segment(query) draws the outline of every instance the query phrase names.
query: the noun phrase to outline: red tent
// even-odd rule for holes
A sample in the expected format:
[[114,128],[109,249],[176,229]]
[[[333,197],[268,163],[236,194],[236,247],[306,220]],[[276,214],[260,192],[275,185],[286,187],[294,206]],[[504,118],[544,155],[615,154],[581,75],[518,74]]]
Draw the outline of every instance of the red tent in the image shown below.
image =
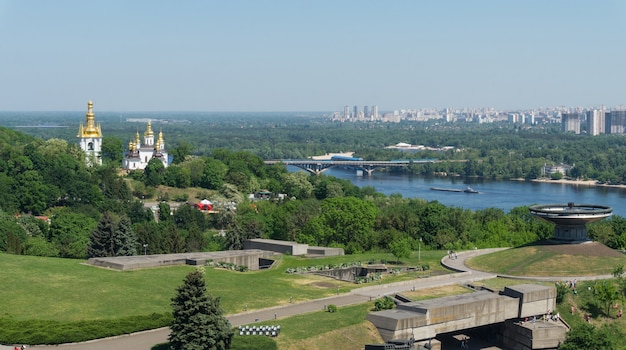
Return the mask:
[[201,203],[196,204],[196,207],[200,210],[206,210],[208,211],[213,209],[213,203],[205,199],[199,202]]

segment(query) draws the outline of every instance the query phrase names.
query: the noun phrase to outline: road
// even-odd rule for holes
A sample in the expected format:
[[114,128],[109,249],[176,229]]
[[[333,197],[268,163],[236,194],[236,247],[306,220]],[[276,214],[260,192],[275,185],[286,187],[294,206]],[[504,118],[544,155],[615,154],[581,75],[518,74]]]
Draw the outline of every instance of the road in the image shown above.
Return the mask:
[[[465,265],[465,260],[473,256],[490,253],[499,249],[484,249],[458,253],[458,259],[443,257],[442,264],[458,272],[446,275],[436,276],[389,284],[374,285],[355,289],[348,293],[344,293],[339,295],[310,301],[229,315],[227,317],[233,326],[251,324],[258,321],[263,321],[283,318],[295,315],[323,310],[326,305],[333,304],[339,306],[343,306],[363,303],[387,295],[410,291],[456,284],[465,284],[485,279],[496,278],[494,274],[469,269]],[[86,342],[46,346],[28,346],[29,349],[50,350],[150,350],[154,345],[166,342],[169,332],[169,328],[158,329],[114,337],[94,340]],[[0,345],[0,350],[13,350],[13,346],[6,346]]]

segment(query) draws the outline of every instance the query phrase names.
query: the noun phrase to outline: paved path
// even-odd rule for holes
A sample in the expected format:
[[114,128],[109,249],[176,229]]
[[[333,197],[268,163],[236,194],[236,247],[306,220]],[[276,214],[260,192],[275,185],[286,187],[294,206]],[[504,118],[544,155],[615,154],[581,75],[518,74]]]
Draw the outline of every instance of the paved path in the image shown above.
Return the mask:
[[[235,314],[227,316],[233,326],[251,324],[257,321],[271,320],[301,314],[323,310],[326,305],[331,304],[343,306],[363,303],[385,295],[389,295],[414,290],[424,289],[456,284],[465,284],[475,281],[498,277],[494,274],[469,269],[465,265],[465,260],[474,256],[491,253],[499,248],[468,251],[459,253],[457,259],[450,259],[446,256],[440,261],[443,265],[459,272],[452,274],[430,277],[395,283],[369,286],[355,289],[348,293],[321,299]],[[108,350],[112,349],[119,350],[150,350],[154,345],[166,342],[169,332],[169,328],[161,328],[153,330],[80,343],[65,344],[54,346],[33,346],[28,348],[43,350]],[[0,345],[0,350],[12,350],[13,347]]]

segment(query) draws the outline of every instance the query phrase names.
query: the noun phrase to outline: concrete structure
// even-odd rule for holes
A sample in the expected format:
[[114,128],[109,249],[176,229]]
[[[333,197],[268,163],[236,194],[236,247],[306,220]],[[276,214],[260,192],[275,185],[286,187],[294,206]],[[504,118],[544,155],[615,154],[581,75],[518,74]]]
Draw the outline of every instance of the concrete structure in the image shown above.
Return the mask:
[[88,110],[85,116],[85,124],[80,124],[77,136],[80,140],[79,143],[80,147],[86,155],[86,163],[90,166],[102,164],[101,154],[102,138],[103,137],[100,124],[95,124],[95,116],[93,112],[93,101],[88,101]]
[[626,129],[626,110],[616,110],[605,113],[605,132],[611,134],[623,134]]
[[589,240],[587,236],[586,224],[592,222],[598,221],[612,215],[612,208],[607,206],[583,204],[577,205],[571,202],[567,204],[558,204],[534,205],[529,208],[531,214],[542,219],[555,224],[554,235],[554,239],[569,242],[585,242]]
[[580,134],[580,123],[581,117],[579,113],[562,113],[562,131],[565,132],[572,132],[576,134]]
[[274,252],[255,249],[249,250],[222,251],[216,252],[204,252],[169,254],[143,255],[135,256],[101,257],[88,259],[88,263],[92,265],[120,270],[130,270],[178,265],[206,265],[207,261],[224,262],[239,265],[247,266],[249,270],[257,270],[261,267],[269,264],[268,260],[274,260],[278,254]]
[[507,320],[504,324],[502,338],[502,342],[505,347],[510,349],[521,350],[546,349],[557,349],[566,337],[566,333],[569,331],[569,327],[561,321],[541,320],[526,322],[511,320]]
[[[500,294],[485,290],[467,294],[451,296],[423,301],[398,304],[396,309],[369,313],[367,317],[377,328],[385,341],[396,339],[407,339],[413,337],[417,340],[422,341],[434,338],[439,334],[446,333],[493,324],[502,323],[508,320],[520,321],[526,318],[540,318],[556,306],[556,289],[553,287],[526,284],[512,287],[508,287]],[[566,329],[562,332],[558,331],[545,333],[529,332],[537,339],[530,339],[530,344],[557,344],[563,341]],[[527,333],[520,331],[510,333],[515,342],[529,343],[524,337]],[[528,349],[544,349],[541,347],[531,347]]]
[[317,247],[311,247],[306,244],[301,244],[296,242],[266,239],[250,239],[244,241],[244,249],[257,249],[284,254],[297,255],[330,256],[337,256],[344,255],[344,250],[341,248]]

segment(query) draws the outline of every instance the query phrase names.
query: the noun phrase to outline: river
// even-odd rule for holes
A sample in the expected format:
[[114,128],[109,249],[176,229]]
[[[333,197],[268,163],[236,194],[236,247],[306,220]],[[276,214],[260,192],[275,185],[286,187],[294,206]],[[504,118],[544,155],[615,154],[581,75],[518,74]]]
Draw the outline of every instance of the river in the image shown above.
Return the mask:
[[[626,189],[602,187],[544,183],[521,181],[492,180],[473,178],[449,177],[425,177],[402,174],[392,174],[374,171],[371,176],[357,176],[354,170],[333,168],[326,171],[325,174],[349,180],[359,187],[372,186],[378,191],[387,195],[398,193],[407,198],[420,198],[431,201],[436,200],[445,205],[475,210],[493,207],[503,209],[506,213],[513,207],[537,204],[568,203],[605,205],[612,206],[615,214],[626,218]],[[464,190],[468,185],[480,192],[476,194],[459,192],[431,191],[431,187],[451,188]]]

